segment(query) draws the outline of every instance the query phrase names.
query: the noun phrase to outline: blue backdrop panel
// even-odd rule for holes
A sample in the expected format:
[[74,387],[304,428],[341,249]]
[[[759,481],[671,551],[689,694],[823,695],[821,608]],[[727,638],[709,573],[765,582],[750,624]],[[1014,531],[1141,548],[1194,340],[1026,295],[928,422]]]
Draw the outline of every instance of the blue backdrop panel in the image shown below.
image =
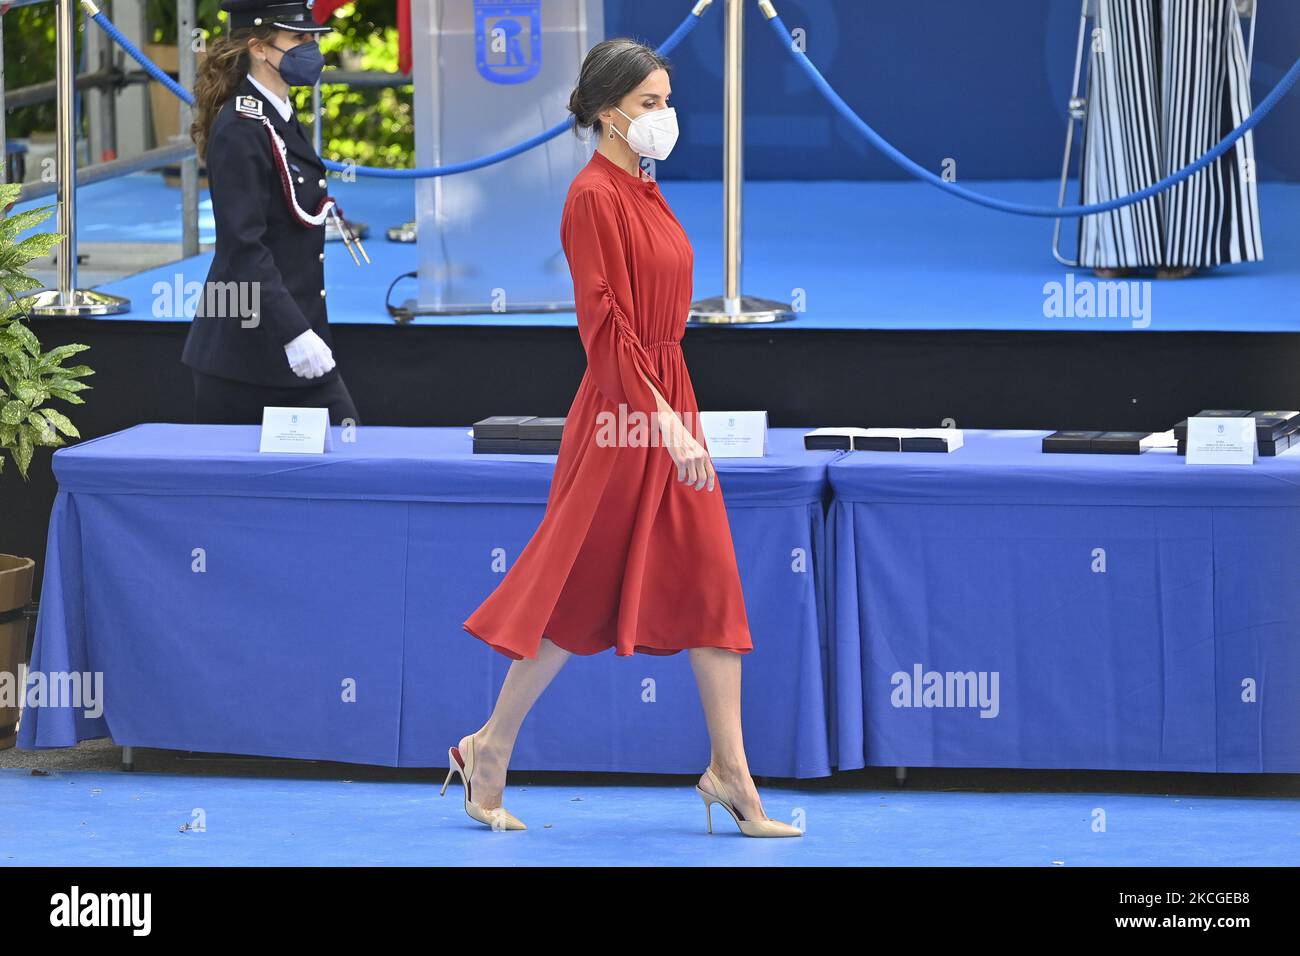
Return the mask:
[[[335,429],[335,451],[322,456],[259,455],[256,427],[149,424],[59,451],[53,459],[60,490],[52,518],[44,592],[32,667],[34,672],[102,671],[106,713],[93,719],[70,707],[42,706],[24,713],[19,746],[57,747],[108,734],[119,744],[410,766],[445,764],[446,747],[486,718],[509,661],[460,629],[460,624],[501,579],[493,569],[494,549],[517,556],[542,517],[555,457],[472,455],[466,428],[362,428],[351,444]],[[746,659],[743,686],[748,751],[753,772],[790,777],[829,774],[824,615],[823,519],[830,452],[804,452],[799,430],[773,430],[768,457],[719,461],[756,649]],[[518,768],[698,773],[708,761],[707,734],[688,657],[619,659],[607,653],[571,661],[526,723],[512,764]]]
[[[914,0],[904,3],[833,0],[777,0],[776,7],[790,31],[800,31],[809,56],[853,109],[917,162],[938,172],[944,159],[955,159],[958,182],[979,179],[1047,179],[1059,177],[1079,24],[1080,0],[1003,0],[995,4],[972,4],[967,0]],[[903,179],[908,175],[865,143],[834,113],[775,40],[754,4],[745,7],[745,172],[747,179]],[[672,104],[679,109],[683,137],[670,159],[657,165],[660,179],[717,179],[721,177],[723,4],[717,1],[700,25],[672,54]],[[1261,0],[1251,87],[1255,103],[1268,93],[1300,54],[1300,4],[1279,0]],[[1285,98],[1255,134],[1260,179],[1300,180],[1300,95]],[[606,0],[606,35],[629,35],[656,44],[674,28],[690,3],[630,3]],[[1055,190],[1048,190],[1038,201],[1054,202]]]
[[[1193,467],[1168,451],[1132,456],[1041,455],[1041,432],[967,432],[967,446],[949,455],[854,453],[833,461],[829,552],[836,577],[831,602],[835,684],[835,756],[841,769],[873,765],[1295,772],[1300,763],[1300,601],[1291,582],[1300,554],[1300,457],[1265,458],[1253,467]],[[995,704],[982,707],[960,699],[897,697],[895,675],[912,675],[920,673],[997,675]]]

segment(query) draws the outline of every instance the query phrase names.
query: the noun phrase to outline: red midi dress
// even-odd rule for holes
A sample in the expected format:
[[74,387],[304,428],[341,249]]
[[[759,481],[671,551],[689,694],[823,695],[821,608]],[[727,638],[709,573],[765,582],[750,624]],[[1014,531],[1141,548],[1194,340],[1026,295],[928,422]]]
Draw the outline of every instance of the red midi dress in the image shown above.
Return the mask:
[[656,425],[656,404],[645,379],[651,382],[705,448],[698,407],[680,344],[692,296],[693,248],[652,178],[630,174],[597,151],[570,185],[561,220],[561,239],[573,280],[578,329],[589,362],[567,416],[543,520],[496,588],[462,625],[466,631],[512,659],[536,658],[542,637],[575,654],[588,655],[613,647],[617,656],[674,654],[690,647],[717,647],[743,654],[753,649],[720,479],[712,491],[682,482]]

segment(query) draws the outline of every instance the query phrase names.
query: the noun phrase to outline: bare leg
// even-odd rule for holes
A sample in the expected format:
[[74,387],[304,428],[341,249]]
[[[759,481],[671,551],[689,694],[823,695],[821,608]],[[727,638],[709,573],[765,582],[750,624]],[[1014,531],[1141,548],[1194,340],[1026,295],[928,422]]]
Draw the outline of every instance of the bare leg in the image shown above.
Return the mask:
[[[536,659],[526,659],[512,662],[491,715],[482,728],[473,734],[476,758],[473,802],[486,811],[500,806],[510,758],[522,723],[533,705],[571,655],[543,636]],[[463,738],[459,743],[463,752],[468,738]]]
[[[744,749],[740,709],[741,655],[721,648],[693,648],[688,651],[705,712],[711,743],[711,768],[734,798],[736,807],[745,819],[756,821],[768,819],[762,808],[760,799],[750,774]],[[699,785],[710,792],[714,789],[703,774]]]

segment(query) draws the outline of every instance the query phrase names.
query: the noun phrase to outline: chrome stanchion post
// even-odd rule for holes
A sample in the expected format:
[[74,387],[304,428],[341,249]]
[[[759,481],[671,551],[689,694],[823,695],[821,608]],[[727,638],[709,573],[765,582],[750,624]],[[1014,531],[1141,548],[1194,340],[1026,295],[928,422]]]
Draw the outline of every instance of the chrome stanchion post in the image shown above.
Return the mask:
[[71,317],[122,313],[129,309],[129,300],[91,290],[76,289],[77,267],[76,217],[76,145],[74,119],[75,115],[75,0],[56,0],[56,107],[58,230],[64,235],[57,249],[57,288],[30,295],[23,300],[25,310],[34,315]]
[[[1080,84],[1089,10],[1089,5],[1095,0],[1082,0],[1071,97],[1068,106],[1067,127],[1058,198],[1058,206],[1064,206],[1069,175],[1070,160],[1073,148],[1075,122],[1082,122],[1086,116],[1086,99],[1080,96]],[[1078,261],[1065,258],[1059,249],[1062,229],[1062,219],[1058,217],[1054,222],[1052,242],[1052,253],[1058,263],[1071,268],[1078,267]]]
[[[194,154],[181,161],[182,219],[182,256],[188,258],[197,255],[199,251],[198,215],[199,211],[198,156]],[[177,0],[178,83],[186,90],[194,90],[197,58],[194,48],[194,34],[196,23],[195,0]],[[188,141],[193,109],[185,100],[179,100],[180,132],[177,141]]]
[[[724,107],[723,183],[724,187],[724,294],[692,303],[688,321],[703,324],[748,324],[787,321],[795,317],[788,303],[742,295],[743,101],[743,10],[745,0],[725,0]],[[764,15],[770,18],[776,15],[770,0],[760,0],[759,5]]]

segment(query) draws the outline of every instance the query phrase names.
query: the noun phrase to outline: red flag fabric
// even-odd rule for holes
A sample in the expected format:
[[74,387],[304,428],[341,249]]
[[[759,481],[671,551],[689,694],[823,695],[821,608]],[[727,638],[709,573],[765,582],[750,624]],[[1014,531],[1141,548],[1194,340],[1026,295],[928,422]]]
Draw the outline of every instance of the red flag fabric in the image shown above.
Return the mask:
[[398,45],[399,69],[403,74],[409,74],[412,68],[411,23],[410,0],[397,0]]
[[312,7],[313,17],[317,23],[323,25],[328,18],[340,7],[352,0],[317,0]]

